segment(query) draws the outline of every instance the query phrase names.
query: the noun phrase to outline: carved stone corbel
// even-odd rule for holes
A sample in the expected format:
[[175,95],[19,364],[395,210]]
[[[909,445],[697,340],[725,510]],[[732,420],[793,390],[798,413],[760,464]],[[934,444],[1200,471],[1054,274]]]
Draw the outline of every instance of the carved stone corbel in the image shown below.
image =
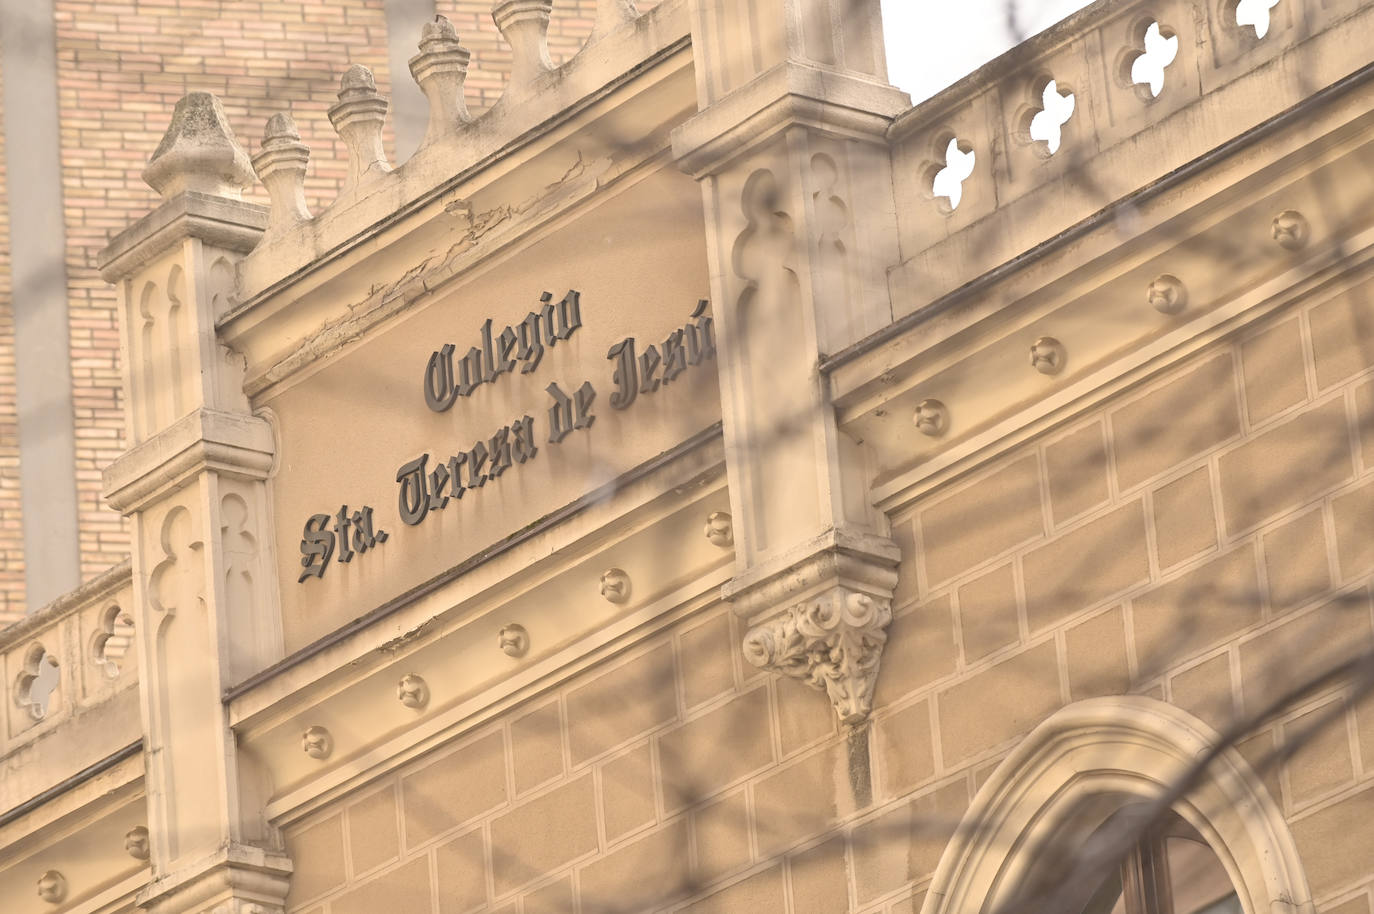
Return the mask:
[[826,692],[843,724],[860,724],[871,712],[872,700],[888,623],[892,620],[890,602],[837,586],[824,594],[789,607],[779,616],[747,631],[742,645],[746,659],[758,667],[777,672]]
[[727,597],[749,625],[743,640],[743,655],[755,666],[793,678],[827,694],[842,724],[860,726],[871,714],[873,694],[891,615],[891,599],[897,580],[898,549],[888,539],[866,536],[855,539],[830,533],[822,543],[813,543],[811,554],[772,573],[745,575],[727,585]]

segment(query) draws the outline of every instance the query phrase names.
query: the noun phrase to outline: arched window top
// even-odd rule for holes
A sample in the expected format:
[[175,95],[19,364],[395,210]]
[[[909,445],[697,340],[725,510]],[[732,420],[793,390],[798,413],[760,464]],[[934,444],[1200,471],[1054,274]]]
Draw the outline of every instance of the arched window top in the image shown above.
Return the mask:
[[[1143,841],[1186,836],[1208,849],[1236,892],[1232,903],[1247,914],[1314,914],[1309,891],[1294,844],[1278,806],[1245,760],[1232,747],[1219,751],[1204,768],[1197,764],[1221,742],[1215,731],[1191,715],[1163,702],[1132,695],[1087,700],[1063,707],[1034,730],[985,782],[942,856],[921,914],[1028,914],[1027,898],[1040,897],[1043,887],[1073,881],[1087,887],[1078,906],[1086,910],[1094,892]],[[1097,900],[1107,914],[1116,902]]]

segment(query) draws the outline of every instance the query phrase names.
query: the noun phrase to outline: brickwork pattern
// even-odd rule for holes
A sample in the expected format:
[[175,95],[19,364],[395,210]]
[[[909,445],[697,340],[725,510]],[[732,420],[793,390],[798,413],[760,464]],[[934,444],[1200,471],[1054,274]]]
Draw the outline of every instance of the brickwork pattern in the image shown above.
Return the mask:
[[[130,543],[124,522],[101,499],[101,470],[125,448],[115,295],[95,270],[95,255],[112,236],[155,206],[158,198],[139,178],[142,168],[161,137],[176,101],[189,90],[209,90],[220,97],[245,147],[254,152],[268,116],[290,110],[312,154],[305,195],[314,212],[333,201],[346,171],[346,151],[327,118],[342,72],[353,62],[371,67],[384,94],[390,91],[384,0],[122,0],[56,0],[58,74],[81,561],[82,577],[89,578],[126,557]],[[8,217],[0,211],[0,433],[0,618],[0,625],[24,612],[22,537],[15,419],[12,321],[8,304]],[[452,19],[473,55],[468,97],[475,114],[488,109],[500,95],[511,57],[492,21],[487,0],[440,1],[437,8]],[[575,55],[592,27],[596,0],[559,0],[550,28],[550,53],[557,64]],[[256,187],[249,197],[265,204],[266,196]],[[393,140],[389,127],[385,140],[390,153]]]
[[9,225],[6,160],[4,143],[3,72],[0,72],[0,628],[16,620],[25,613],[22,512],[19,479],[19,464],[12,286],[9,250]]
[[[1214,345],[1149,383],[1002,457],[961,485],[914,504],[893,521],[905,557],[869,735],[873,798],[864,805],[847,786],[851,750],[824,698],[792,681],[761,675],[740,660],[738,622],[720,608],[699,616],[297,825],[287,835],[297,874],[289,910],[303,914],[349,914],[373,909],[380,898],[413,912],[678,911],[699,914],[915,913],[949,836],[990,771],[1034,724],[1072,700],[1131,692],[1170,701],[1219,728],[1274,701],[1295,683],[1374,641],[1369,524],[1374,499],[1374,336],[1358,327],[1374,310],[1366,289],[1303,304],[1242,339]],[[1374,860],[1374,697],[1354,706],[1348,682],[1333,680],[1239,741],[1290,822],[1322,910],[1368,913]],[[1282,766],[1268,758],[1286,744],[1299,750]]]

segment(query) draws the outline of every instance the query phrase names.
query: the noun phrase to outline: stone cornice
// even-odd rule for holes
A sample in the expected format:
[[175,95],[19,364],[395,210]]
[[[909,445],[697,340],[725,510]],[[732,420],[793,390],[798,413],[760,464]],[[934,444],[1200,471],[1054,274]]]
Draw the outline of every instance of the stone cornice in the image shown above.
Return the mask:
[[268,209],[260,205],[188,190],[172,198],[111,239],[108,245],[98,253],[96,259],[102,279],[115,284],[187,237],[193,237],[217,246],[244,253],[253,249],[267,226]]
[[106,468],[104,475],[104,495],[113,508],[125,514],[136,511],[161,494],[181,488],[197,473],[209,469],[251,479],[265,479],[273,463],[275,447],[270,425],[261,418],[199,408],[123,455]]
[[779,606],[803,601],[837,583],[856,591],[889,598],[896,584],[900,550],[887,538],[832,529],[774,558],[758,564],[736,576],[724,586],[722,595],[746,623],[754,624],[777,611]]
[[677,127],[672,134],[673,153],[681,169],[698,179],[726,168],[737,158],[766,142],[788,126],[804,125],[824,133],[865,140],[878,144],[886,144],[886,133],[895,117],[910,107],[909,96],[894,87],[851,75],[825,70],[792,61],[784,61]]
[[292,869],[291,861],[284,854],[252,846],[235,843],[221,849],[211,856],[169,873],[150,884],[137,895],[139,908],[152,914],[197,914],[212,911],[219,914],[279,914],[283,909]]

